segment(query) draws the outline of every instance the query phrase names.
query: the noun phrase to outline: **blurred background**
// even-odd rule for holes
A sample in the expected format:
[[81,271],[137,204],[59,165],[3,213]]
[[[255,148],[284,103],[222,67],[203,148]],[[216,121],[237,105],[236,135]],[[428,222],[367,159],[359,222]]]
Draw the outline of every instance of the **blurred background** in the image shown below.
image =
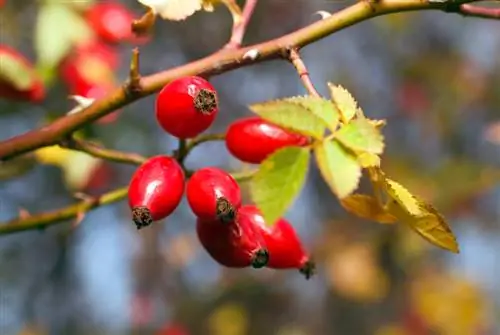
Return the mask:
[[[194,228],[195,218],[184,201],[169,219],[137,232],[125,201],[89,212],[77,226],[74,220],[45,229],[0,236],[0,331],[1,335],[84,334],[229,335],[365,335],[480,335],[500,334],[500,56],[499,22],[437,12],[420,12],[379,17],[341,31],[303,49],[302,56],[320,93],[327,95],[326,81],[343,85],[354,94],[368,117],[387,119],[385,133],[387,144],[382,165],[387,174],[436,206],[447,217],[460,243],[462,253],[455,255],[436,248],[402,225],[383,225],[359,219],[345,212],[312,165],[306,187],[287,215],[318,264],[318,275],[307,281],[297,271],[235,270],[222,268],[208,256],[197,241]],[[91,6],[102,1],[64,1],[74,14],[55,16],[40,23],[44,6],[58,1],[6,1],[0,10],[1,44],[16,48],[34,63],[48,87],[45,99],[38,104],[0,100],[0,139],[7,139],[57,118],[76,106],[68,94],[97,97],[126,79],[132,46],[140,45],[142,74],[150,74],[201,58],[217,50],[228,41],[232,17],[223,6],[211,14],[199,12],[184,22],[157,21],[152,39],[114,41],[112,37],[96,39],[96,21],[86,14]],[[38,152],[0,166],[0,221],[73,204],[75,191],[98,194],[127,184],[135,167],[104,162],[78,153],[60,160],[57,151]],[[229,123],[250,113],[246,104],[305,93],[292,65],[280,60],[241,69],[210,79],[219,92],[221,108],[217,121],[207,132],[223,132]],[[80,136],[98,140],[107,147],[149,155],[172,152],[178,143],[157,126],[154,116],[154,96],[149,96],[81,131]],[[244,41],[249,44],[277,37],[319,20],[318,10],[333,12],[354,2],[348,1],[290,0],[260,0]],[[79,48],[71,47],[57,67],[50,63],[69,30],[77,37],[94,36],[102,63],[85,63],[85,72],[96,75],[86,92],[74,81],[68,59],[78,56]],[[194,150],[186,162],[189,168],[215,165],[235,172],[250,168],[229,157],[222,142],[209,142]],[[137,18],[146,11],[136,0],[116,1]],[[119,17],[107,21],[121,23]]]

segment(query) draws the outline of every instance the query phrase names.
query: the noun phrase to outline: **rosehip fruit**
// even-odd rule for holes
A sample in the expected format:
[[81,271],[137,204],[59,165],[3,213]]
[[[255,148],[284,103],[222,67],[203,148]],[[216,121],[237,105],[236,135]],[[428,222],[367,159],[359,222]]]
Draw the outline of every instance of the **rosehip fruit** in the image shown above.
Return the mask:
[[186,192],[188,203],[191,209],[196,216],[205,220],[218,221],[224,223],[230,222],[234,220],[237,210],[241,205],[241,193],[239,185],[233,177],[225,171],[214,167],[206,167],[196,171],[190,178],[187,183]]
[[269,261],[266,267],[277,269],[299,269],[302,274],[308,279],[314,274],[315,266],[314,262],[310,260],[309,256],[305,252],[302,244],[293,226],[286,220],[282,218],[278,220],[272,227],[267,226],[263,216],[259,209],[254,205],[243,205],[238,211],[237,222],[247,226],[251,225],[255,227],[263,237],[269,252]]
[[69,87],[70,91],[74,94],[83,95],[82,92],[87,91],[97,84],[110,83],[115,80],[115,76],[114,71],[118,65],[118,56],[115,51],[102,44],[96,43],[79,46],[77,50],[63,61],[60,67],[61,76],[64,81]]
[[166,156],[156,156],[151,158],[141,165],[135,172],[129,185],[128,197],[129,205],[132,211],[133,220],[137,226],[137,229],[148,226],[154,221],[160,220],[170,215],[178,206],[182,198],[184,192],[185,180],[184,173],[181,167],[174,158]]
[[224,266],[234,268],[242,268],[246,267],[261,268],[265,266],[269,259],[269,253],[265,245],[264,239],[260,235],[257,229],[247,221],[240,222],[234,221],[224,224],[218,221],[208,220],[197,218],[196,230],[198,238],[202,246],[215,261]]
[[256,164],[260,164],[264,159],[279,149],[290,146],[304,146],[309,144],[308,137],[288,131],[278,126],[268,122],[260,117],[248,117],[236,121],[229,126],[227,130],[225,142],[228,150],[233,156],[244,162]]
[[178,138],[183,139],[194,137],[206,130],[213,122],[218,112],[218,100],[216,92],[214,88],[209,82],[202,78],[194,76],[178,78],[166,85],[159,93],[156,102],[156,117],[159,124],[166,132]]
[[131,27],[132,22],[134,19],[134,14],[125,6],[117,2],[111,1],[101,2],[96,4],[89,9],[86,15],[87,21],[101,39],[111,43],[118,43],[122,41],[127,40],[133,37]]
[[[24,100],[34,102],[41,102],[45,97],[45,87],[39,75],[35,72],[33,64],[23,55],[15,49],[5,45],[0,45],[0,66],[6,66],[6,68],[0,71],[0,97],[2,97],[13,100]],[[26,71],[30,78],[26,88],[20,89],[13,84],[8,78],[2,78],[2,74],[6,71],[8,65],[10,71]]]

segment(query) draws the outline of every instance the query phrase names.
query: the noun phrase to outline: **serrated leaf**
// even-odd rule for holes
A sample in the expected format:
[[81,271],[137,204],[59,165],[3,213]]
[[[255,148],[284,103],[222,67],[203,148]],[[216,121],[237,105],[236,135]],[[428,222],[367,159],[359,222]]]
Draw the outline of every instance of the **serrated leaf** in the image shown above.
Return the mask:
[[358,163],[355,156],[345,150],[340,144],[335,141],[325,141],[315,146],[314,151],[317,163],[323,177],[334,193],[341,199],[347,197],[357,189],[361,175],[361,167]]
[[360,154],[356,157],[359,163],[363,168],[380,167],[380,163],[381,161],[379,156],[371,153],[367,153],[365,152]]
[[375,221],[381,223],[393,223],[397,221],[396,217],[389,213],[383,208],[379,204],[375,198],[371,196],[362,194],[353,194],[340,200],[342,206],[349,212],[361,218]]
[[458,243],[450,227],[443,216],[430,204],[422,202],[422,208],[427,212],[424,216],[416,218],[408,223],[420,235],[431,243],[441,248],[455,253],[459,253],[459,248]]
[[309,109],[305,104],[296,102],[291,98],[288,99],[276,100],[249,105],[250,110],[257,114],[266,120],[287,129],[307,136],[311,136],[317,139],[322,139],[326,128],[325,122]]
[[408,190],[398,183],[386,177],[385,181],[385,185],[386,191],[389,197],[393,199],[395,203],[399,204],[399,207],[412,216],[419,216],[424,213],[421,208],[419,200],[412,194]]
[[301,104],[307,108],[318,117],[324,121],[325,126],[333,132],[337,129],[339,122],[339,112],[335,104],[331,101],[320,97],[306,96],[299,96],[295,97],[289,98],[287,100]]
[[13,55],[9,53],[0,51],[0,79],[9,83],[17,89],[21,91],[28,90],[34,83],[36,75],[33,70],[24,63],[18,59]]
[[252,199],[262,212],[267,224],[272,225],[285,213],[288,208],[294,201],[303,187],[307,176],[309,157],[309,151],[307,148],[295,147],[289,147],[278,150],[261,163],[259,170],[253,178],[250,185],[250,191]]
[[336,132],[335,137],[338,141],[348,148],[356,152],[365,152],[375,154],[382,154],[384,147],[384,140],[383,136],[370,122],[365,119],[355,119],[341,128],[341,129]]
[[79,15],[70,7],[63,3],[50,3],[41,7],[39,11],[36,25],[35,46],[39,63],[44,67],[55,67],[70,51],[76,42],[89,40],[93,36],[93,32],[83,18]]
[[387,193],[392,199],[387,206],[388,212],[397,217],[402,222],[410,226],[415,231],[425,239],[431,243],[439,247],[455,253],[459,252],[458,244],[448,224],[442,215],[431,205],[413,195],[407,190],[399,184],[387,178]]
[[349,91],[343,87],[339,85],[335,85],[332,83],[328,83],[329,88],[332,100],[338,108],[342,119],[344,123],[348,123],[356,114],[358,109],[358,106],[356,101]]

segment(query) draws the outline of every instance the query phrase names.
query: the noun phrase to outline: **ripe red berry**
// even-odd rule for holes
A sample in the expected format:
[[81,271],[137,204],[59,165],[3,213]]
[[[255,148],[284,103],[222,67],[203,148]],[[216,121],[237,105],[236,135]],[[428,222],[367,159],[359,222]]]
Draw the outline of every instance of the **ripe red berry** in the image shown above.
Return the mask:
[[181,201],[184,190],[185,182],[184,173],[181,167],[174,158],[166,156],[156,156],[151,158],[140,166],[135,172],[130,182],[128,195],[129,205],[132,211],[133,220],[137,226],[137,230],[147,226],[153,222],[164,218],[171,214],[177,207]]
[[186,188],[187,199],[190,207],[196,216],[205,220],[218,221],[224,223],[233,221],[237,210],[241,205],[241,193],[239,185],[233,177],[225,171],[214,167],[206,167],[196,171],[190,178]]
[[213,122],[218,112],[217,94],[214,88],[209,82],[202,78],[194,76],[190,76],[174,80],[165,86],[158,95],[156,102],[156,117],[159,124],[165,131],[178,138],[184,139],[194,137],[206,130]]
[[266,247],[264,240],[256,228],[247,221],[241,222],[234,221],[224,224],[220,223],[219,221],[205,220],[198,218],[196,227],[198,238],[201,244],[207,252],[215,261],[224,266],[235,268],[242,268],[246,267],[261,268],[265,266],[269,259],[269,253]]
[[314,274],[315,266],[314,262],[310,260],[309,256],[305,252],[301,241],[292,225],[286,220],[282,218],[277,221],[272,227],[267,226],[263,217],[259,209],[254,205],[243,205],[238,211],[237,222],[244,225],[253,225],[263,237],[270,255],[267,267],[277,269],[299,269],[302,274],[308,279]]
[[101,43],[90,43],[78,47],[75,52],[65,59],[60,66],[61,77],[68,86],[72,94],[82,95],[87,91],[97,84],[105,84],[114,82],[115,78],[114,71],[118,65],[118,55],[115,50],[109,48],[105,45]]
[[118,43],[122,41],[127,40],[133,37],[131,27],[132,22],[134,19],[134,15],[126,6],[114,1],[106,1],[104,2],[100,2],[91,7],[86,14],[87,21],[101,39],[111,43]]
[[[39,75],[35,72],[33,64],[23,55],[15,49],[5,45],[0,45],[0,61],[5,68],[0,70],[0,97],[6,98],[12,100],[29,101],[37,103],[45,99],[45,87]],[[15,86],[8,76],[4,77],[7,67],[11,75],[17,76],[16,71],[22,71],[27,73],[30,77],[28,87],[21,89]]]
[[279,149],[289,146],[304,146],[309,144],[309,139],[305,136],[290,132],[278,126],[268,122],[260,117],[248,117],[236,121],[229,126],[226,135],[225,143],[228,150],[233,156],[244,162],[256,164],[260,163],[267,157]]

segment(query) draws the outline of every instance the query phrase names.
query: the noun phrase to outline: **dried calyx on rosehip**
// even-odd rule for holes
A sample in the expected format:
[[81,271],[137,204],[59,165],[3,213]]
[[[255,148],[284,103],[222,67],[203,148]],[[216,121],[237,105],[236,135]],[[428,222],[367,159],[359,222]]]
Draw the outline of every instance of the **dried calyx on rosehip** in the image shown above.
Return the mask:
[[282,148],[290,146],[305,146],[311,143],[309,138],[305,136],[288,131],[257,116],[240,119],[234,122],[228,127],[225,140],[226,146],[229,152],[235,157],[244,162],[256,164],[260,164],[263,160],[276,151]]
[[297,269],[308,279],[314,275],[315,271],[315,264],[306,253],[299,237],[292,225],[286,220],[282,218],[277,221],[271,228],[267,225],[261,212],[255,205],[242,205],[238,211],[237,222],[242,225],[253,226],[263,238],[268,249],[269,253],[269,261],[266,267],[277,269]]
[[190,76],[177,79],[169,83],[159,92],[156,102],[156,117],[159,124],[166,132],[178,138],[185,139],[195,137],[210,127],[218,113],[218,99],[217,94],[213,86],[203,78],[194,76]]
[[269,260],[269,252],[264,239],[255,228],[254,226],[248,223],[248,221],[240,222],[234,221],[224,224],[217,220],[205,220],[197,218],[196,230],[198,238],[202,246],[213,259],[220,264],[227,267],[236,268],[252,267],[257,269],[266,266]]
[[187,183],[186,192],[188,203],[191,209],[196,216],[205,220],[217,221],[223,223],[233,222],[237,211],[241,204],[241,193],[239,185],[236,181],[230,174],[223,170],[215,167],[206,167],[198,170],[191,176]]
[[185,184],[185,176],[182,168],[174,158],[167,156],[156,156],[151,158],[141,165],[135,172],[129,185],[128,197],[129,205],[132,211],[132,217],[138,229],[148,226],[154,221],[163,219],[170,215],[178,206],[183,196]]

